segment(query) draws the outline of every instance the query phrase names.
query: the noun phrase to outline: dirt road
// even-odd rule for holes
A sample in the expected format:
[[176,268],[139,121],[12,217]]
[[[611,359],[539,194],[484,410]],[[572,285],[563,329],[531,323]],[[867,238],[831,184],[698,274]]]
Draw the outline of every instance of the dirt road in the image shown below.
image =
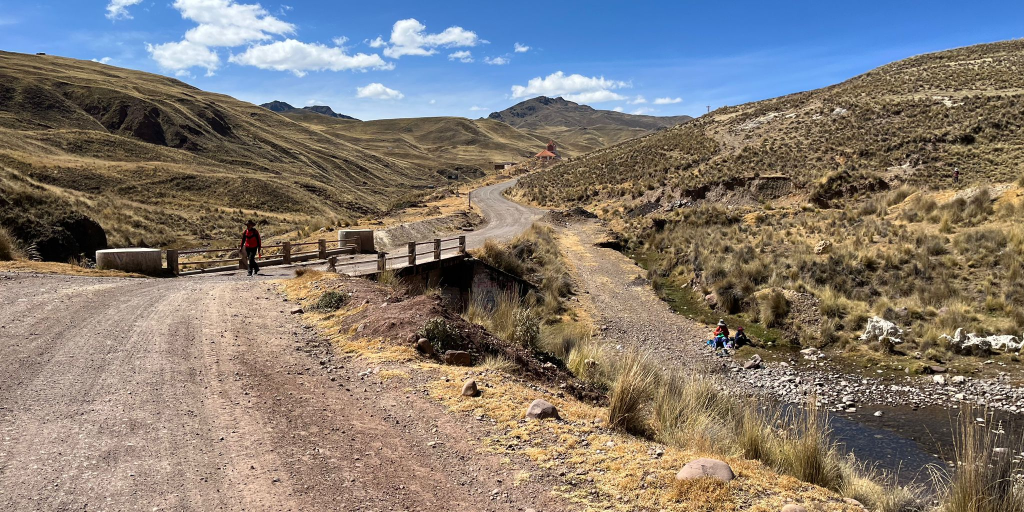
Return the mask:
[[472,201],[480,208],[485,220],[483,226],[473,232],[467,233],[467,245],[470,249],[482,246],[487,239],[493,239],[497,241],[506,241],[523,232],[544,215],[545,211],[540,209],[525,206],[508,200],[502,195],[504,191],[516,184],[518,180],[512,180],[505,182],[480,188],[472,192]]
[[561,230],[561,239],[567,258],[576,268],[574,273],[580,282],[582,302],[601,329],[601,338],[614,343],[632,346],[651,353],[664,369],[683,368],[713,368],[721,364],[701,343],[712,334],[705,326],[673,312],[667,303],[661,300],[644,278],[645,272],[626,256],[614,250],[596,246],[596,242],[603,239],[604,229],[598,222],[583,221]]
[[[271,267],[262,278],[247,278],[241,273],[173,279],[132,279],[0,274],[0,510],[524,510],[567,510],[573,508],[555,500],[541,478],[513,485],[517,462],[478,452],[480,432],[466,418],[446,412],[440,405],[400,387],[365,387],[355,363],[321,366],[320,359],[331,356],[316,335],[302,326],[268,279],[289,277],[291,268]],[[489,212],[489,225],[472,237],[509,236],[531,222],[535,211],[502,205],[502,184],[480,191],[481,203],[499,206]]]

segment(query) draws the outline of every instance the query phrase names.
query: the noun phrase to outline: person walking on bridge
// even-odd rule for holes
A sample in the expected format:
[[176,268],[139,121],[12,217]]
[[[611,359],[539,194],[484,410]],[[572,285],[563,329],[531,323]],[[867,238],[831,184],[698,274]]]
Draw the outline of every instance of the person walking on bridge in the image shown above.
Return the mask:
[[248,277],[259,273],[259,267],[256,260],[257,253],[261,253],[262,249],[261,238],[259,232],[255,228],[256,223],[250,219],[246,224],[246,228],[242,235],[241,249],[248,257]]

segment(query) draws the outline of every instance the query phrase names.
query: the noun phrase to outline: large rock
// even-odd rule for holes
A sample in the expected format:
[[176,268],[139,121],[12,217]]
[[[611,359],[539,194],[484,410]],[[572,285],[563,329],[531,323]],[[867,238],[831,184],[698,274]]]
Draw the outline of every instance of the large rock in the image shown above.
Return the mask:
[[415,346],[416,350],[428,356],[432,356],[435,355],[435,350],[433,346],[427,338],[421,338],[417,340]]
[[870,318],[863,334],[859,339],[863,341],[877,341],[890,347],[903,343],[902,338],[904,332],[893,323],[880,317],[875,316]]
[[449,350],[444,353],[443,360],[445,364],[460,366],[472,366],[472,357],[470,353],[463,351],[455,351]]
[[831,250],[832,246],[832,242],[828,240],[823,240],[817,244],[814,249],[814,253],[817,255],[828,254]]
[[726,463],[719,460],[707,458],[700,458],[686,464],[676,475],[676,480],[682,481],[708,477],[714,478],[726,482],[733,480],[735,476],[730,466]]
[[1020,352],[1024,345],[1017,336],[1009,335],[980,336],[974,333],[965,334],[963,328],[958,328],[952,336],[944,335],[940,337],[948,343],[954,352],[971,355],[982,356],[992,351],[1013,352]]
[[528,419],[546,419],[550,418],[557,419],[561,419],[556,407],[552,404],[542,399],[538,399],[531,403],[526,412],[525,417]]
[[788,504],[782,507],[781,512],[807,512],[806,508],[802,506],[794,504]]
[[480,393],[476,381],[473,379],[468,379],[464,384],[462,390],[462,395],[469,397],[477,397]]

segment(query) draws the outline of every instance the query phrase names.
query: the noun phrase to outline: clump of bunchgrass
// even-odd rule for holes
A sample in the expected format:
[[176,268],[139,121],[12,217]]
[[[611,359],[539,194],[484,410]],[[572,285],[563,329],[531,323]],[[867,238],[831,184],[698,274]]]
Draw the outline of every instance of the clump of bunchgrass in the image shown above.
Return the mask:
[[310,309],[317,312],[328,313],[336,311],[346,305],[351,298],[350,294],[334,290],[328,290],[321,294],[317,301],[312,305]]

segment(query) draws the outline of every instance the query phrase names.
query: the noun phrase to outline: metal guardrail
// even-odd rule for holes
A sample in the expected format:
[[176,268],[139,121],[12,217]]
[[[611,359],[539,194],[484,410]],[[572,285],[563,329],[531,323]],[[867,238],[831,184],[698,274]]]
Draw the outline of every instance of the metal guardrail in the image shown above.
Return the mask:
[[[263,256],[255,258],[261,266],[283,265],[312,260],[327,260],[343,254],[355,254],[356,246],[338,241],[331,241],[321,239],[315,242],[284,242],[263,248]],[[188,275],[248,269],[248,261],[244,252],[235,257],[182,261],[183,256],[222,253],[230,255],[240,248],[223,249],[166,250],[167,269],[175,275]],[[466,237],[463,236],[419,242],[408,242],[408,253],[390,256],[385,252],[378,252],[376,260],[376,272],[382,272],[396,266],[387,262],[407,260],[406,265],[397,265],[399,269],[441,259],[444,251],[458,250],[457,255],[466,254]],[[340,263],[333,261],[335,268],[374,263],[373,257]],[[431,250],[419,253],[418,246],[431,246]],[[432,255],[430,259],[419,260],[419,256]],[[198,267],[191,270],[183,270],[183,267]],[[315,250],[302,250],[316,246]],[[451,246],[450,242],[458,242]]]

